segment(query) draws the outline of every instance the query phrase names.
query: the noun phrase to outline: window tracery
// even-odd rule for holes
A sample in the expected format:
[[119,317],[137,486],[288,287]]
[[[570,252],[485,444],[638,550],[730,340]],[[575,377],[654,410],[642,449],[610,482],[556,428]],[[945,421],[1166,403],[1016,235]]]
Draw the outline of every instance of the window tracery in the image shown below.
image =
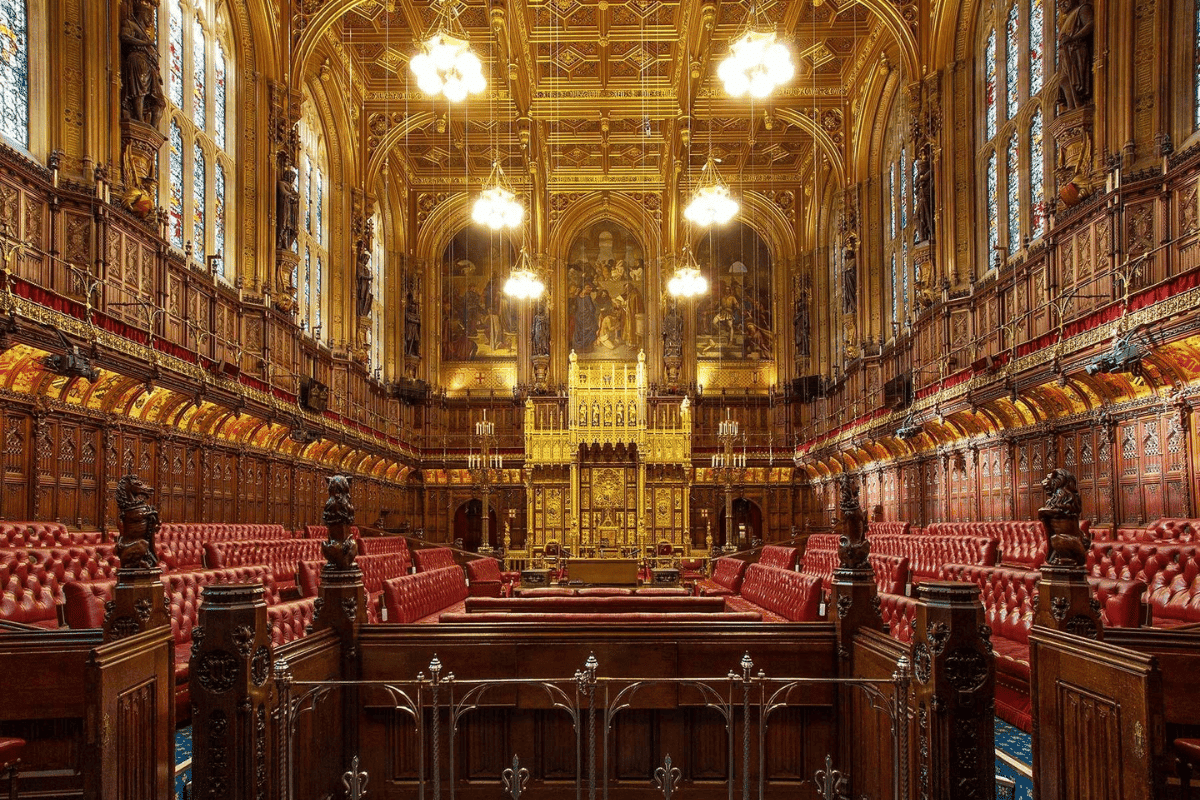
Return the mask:
[[235,272],[227,222],[235,193],[229,192],[228,179],[237,173],[229,139],[230,124],[227,81],[232,69],[228,55],[231,51],[226,6],[219,0],[195,0],[185,5],[179,0],[162,0],[158,20],[166,20],[166,35],[160,37],[166,74],[169,122],[169,146],[164,156],[167,181],[162,182],[162,202],[169,214],[169,242],[178,249],[190,249],[193,258],[203,264],[209,257],[218,257],[217,274],[232,282]]
[[7,139],[22,148],[28,149],[30,145],[30,115],[29,14],[26,0],[0,0],[0,133]]
[[910,161],[906,127],[895,120],[905,117],[904,112],[894,115],[886,137],[885,164],[888,178],[884,183],[885,198],[884,203],[890,210],[890,222],[884,244],[885,263],[890,263],[892,306],[891,326],[894,335],[900,335],[909,322],[912,309],[909,286],[914,277],[909,274],[912,268],[909,256],[909,245],[912,239],[911,195],[915,165]]
[[325,204],[327,193],[328,162],[324,139],[318,119],[311,100],[307,99],[302,106],[299,134],[300,149],[298,154],[297,189],[301,204],[300,215],[301,222],[296,243],[297,252],[304,253],[304,264],[298,287],[297,321],[315,340],[324,341],[326,337],[324,326],[324,273],[329,260],[327,240]]

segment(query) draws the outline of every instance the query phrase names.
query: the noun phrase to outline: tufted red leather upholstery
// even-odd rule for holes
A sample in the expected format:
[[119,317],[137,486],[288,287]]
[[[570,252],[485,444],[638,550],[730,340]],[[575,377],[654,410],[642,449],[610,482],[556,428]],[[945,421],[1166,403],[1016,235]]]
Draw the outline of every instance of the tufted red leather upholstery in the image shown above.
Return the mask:
[[1180,545],[1171,549],[1172,558],[1148,580],[1148,600],[1155,627],[1175,627],[1186,624],[1200,622],[1200,545]]
[[[363,581],[367,594],[367,622],[378,622],[381,618],[381,601],[384,582],[388,579],[408,574],[410,565],[407,558],[407,553],[394,552],[370,555],[358,555],[356,562],[363,574]],[[316,598],[319,588],[320,574],[325,562],[318,559],[299,562],[296,577],[301,596]]]
[[1097,578],[1089,576],[1088,580],[1096,600],[1101,604],[1102,623],[1107,627],[1138,627],[1142,625],[1145,615],[1143,600],[1147,590],[1146,582],[1138,580],[1119,580],[1104,578]]
[[[303,530],[303,534],[304,538],[324,540],[328,539],[328,530],[327,526],[321,525],[306,525]],[[351,536],[354,538],[359,538],[359,528],[356,526],[351,526]]]
[[305,636],[315,617],[315,598],[303,598],[268,607],[268,620],[271,624],[272,644],[277,647]]
[[790,570],[794,570],[798,562],[799,556],[799,548],[776,545],[767,545],[762,548],[758,563],[767,566]]
[[576,596],[577,590],[565,587],[552,587],[545,587],[515,588],[514,595],[521,597],[557,597]]
[[838,551],[839,534],[833,533],[821,533],[810,535],[805,546],[801,573],[820,578],[825,591],[828,592],[831,586],[833,572],[839,564]]
[[923,533],[906,535],[882,535],[871,538],[871,551],[879,555],[888,555],[908,558],[913,583],[937,578],[944,564],[958,564],[995,565],[997,556],[997,539],[991,538]]
[[[375,536],[371,537],[360,537],[359,542],[359,553],[365,555],[373,555],[385,553],[401,553],[411,562],[411,558],[407,540],[401,536]],[[352,533],[357,536],[357,528],[353,528]]]
[[412,551],[413,559],[419,573],[452,566],[456,566],[452,550],[448,548],[432,548]]
[[562,597],[504,598],[470,597],[466,600],[464,609],[466,613],[502,612],[507,613],[639,613],[643,612],[664,613],[718,613],[726,610],[724,598],[716,597],[626,595],[622,596],[590,596],[579,595]]
[[1156,541],[1168,541],[1182,543],[1200,543],[1200,520],[1177,518],[1160,518],[1148,526],[1147,531]]
[[427,618],[467,599],[468,591],[462,570],[455,565],[385,580],[383,594],[389,623],[412,623],[422,621],[435,621]]
[[741,599],[788,621],[817,621],[822,596],[820,579],[789,570],[754,564],[747,568],[740,592]]
[[900,521],[894,521],[890,522],[869,522],[867,536],[883,535],[902,535],[912,533],[911,523]]
[[713,572],[711,578],[697,583],[697,594],[701,596],[721,596],[737,594],[740,589],[742,581],[748,565],[744,560],[726,558],[718,558],[713,563]]
[[1031,568],[1039,566],[1044,562],[1048,551],[1047,539],[1041,521],[1027,521],[949,522],[932,523],[925,528],[924,535],[988,538],[998,541],[998,555],[1000,563]]
[[14,521],[0,521],[0,548],[6,549],[25,548],[44,548],[63,547],[75,545],[99,545],[102,541],[103,535],[100,531],[69,532],[64,524],[53,522]]
[[520,572],[501,572],[500,563],[495,558],[485,557],[467,562],[466,567],[470,588],[470,595],[476,597],[499,597],[511,594],[512,585],[520,579]]
[[164,551],[169,551],[168,567],[172,569],[193,569],[203,566],[205,544],[209,542],[286,539],[290,534],[280,525],[253,524],[174,523],[164,523],[156,537],[156,545],[161,557]]
[[316,540],[300,539],[276,539],[272,540],[227,541],[208,542],[204,544],[205,561],[211,569],[251,565],[266,565],[272,568],[274,581],[281,586],[295,584],[298,565],[301,561],[319,559],[321,542]]
[[880,600],[880,610],[883,621],[889,626],[889,633],[892,637],[904,642],[912,642],[913,632],[913,626],[915,622],[917,606],[917,599],[900,594],[880,593],[878,596]]
[[890,556],[871,553],[868,558],[874,574],[879,593],[904,594],[909,578],[909,566],[908,559],[901,556]]
[[92,547],[81,546],[0,550],[0,619],[48,627],[57,627],[57,605],[65,602],[64,588],[70,581],[83,581],[115,577],[119,563],[110,546],[101,545]]
[[570,624],[591,623],[608,625],[638,623],[658,625],[683,622],[760,622],[764,615],[751,611],[735,612],[697,613],[655,613],[651,612],[631,613],[499,613],[495,612],[479,613],[446,612],[439,615],[438,622],[445,624],[468,623],[557,623]]

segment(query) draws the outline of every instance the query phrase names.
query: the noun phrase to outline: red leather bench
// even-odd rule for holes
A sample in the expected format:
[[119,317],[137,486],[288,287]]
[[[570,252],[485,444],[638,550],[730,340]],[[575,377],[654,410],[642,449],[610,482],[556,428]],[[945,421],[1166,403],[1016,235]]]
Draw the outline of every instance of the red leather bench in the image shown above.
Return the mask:
[[[381,620],[383,585],[386,580],[408,574],[410,567],[406,553],[394,552],[371,555],[358,555],[356,562],[363,574],[363,581],[367,596],[367,621],[373,623]],[[325,563],[322,559],[300,562],[297,574],[297,583],[302,597],[317,597],[321,571]]]
[[383,582],[383,596],[388,622],[399,623],[436,622],[439,615],[455,606],[464,606],[468,595],[468,588],[461,568],[456,565],[389,579]]
[[[403,536],[371,536],[359,538],[359,555],[375,555],[389,553],[403,554],[406,560],[411,561],[411,556],[407,541]],[[352,528],[352,535],[358,536],[358,528]]]
[[739,590],[748,565],[745,561],[729,558],[718,558],[713,563],[712,578],[696,583],[696,593],[700,596],[725,596],[737,594]]
[[998,541],[994,538],[931,534],[924,532],[920,534],[875,536],[870,540],[873,554],[907,557],[913,584],[938,578],[943,564],[968,564],[988,566],[997,564]]
[[[318,539],[323,541],[328,539],[328,527],[324,525],[306,525],[303,530],[303,534],[304,538],[313,539]],[[356,526],[351,526],[351,538],[359,538],[359,528]]]
[[838,551],[839,533],[816,533],[809,536],[805,546],[800,573],[819,578],[822,582],[823,589],[828,592],[831,587],[833,573],[839,563]]
[[794,571],[755,564],[748,566],[738,595],[724,598],[730,611],[748,611],[761,613],[763,620],[773,622],[797,622],[818,620],[822,594],[820,579]]
[[289,534],[281,525],[252,524],[178,523],[163,523],[155,539],[156,551],[163,563],[164,570],[189,570],[204,566],[204,547],[206,543],[226,541],[271,540],[288,538]]
[[272,540],[226,541],[208,542],[204,544],[205,561],[210,569],[252,565],[266,565],[272,568],[273,576],[278,588],[295,585],[299,562],[321,558],[321,541],[305,539],[276,539]]
[[500,597],[510,595],[514,583],[519,582],[520,578],[520,572],[505,572],[500,569],[500,561],[490,557],[485,557],[466,562],[466,569],[469,585],[469,594],[473,597]]
[[883,621],[888,627],[888,631],[891,636],[903,642],[911,643],[917,608],[917,599],[901,594],[893,593],[880,593],[878,596],[880,600],[880,611]]
[[74,546],[43,549],[36,548],[0,550],[0,619],[45,627],[58,627],[58,606],[65,604],[64,588],[69,582],[114,578],[120,565],[110,545],[95,546]]
[[1171,628],[1200,622],[1200,545],[1181,545],[1174,548],[1173,557],[1148,580],[1148,603],[1154,627]]
[[900,595],[905,594],[909,578],[909,563],[907,558],[900,556],[894,556],[871,553],[868,558],[874,574],[877,587],[880,593],[895,594]]
[[419,573],[453,566],[457,566],[454,560],[453,550],[447,548],[431,548],[412,551],[413,561]]
[[790,570],[794,570],[799,560],[799,549],[795,547],[776,545],[766,545],[761,550],[758,563],[766,566]]
[[517,598],[468,597],[463,611],[468,614],[477,613],[673,613],[720,613],[726,610],[725,599],[721,597],[667,596],[581,596]]
[[890,522],[872,522],[868,523],[867,536],[884,535],[906,535],[912,533],[911,523],[902,521],[892,521]]
[[74,532],[68,531],[65,525],[55,522],[26,521],[2,521],[0,525],[0,549],[65,547],[75,545],[101,545],[103,534],[98,531]]
[[760,622],[763,615],[753,612],[682,613],[520,613],[479,613],[447,612],[440,614],[438,621],[443,624],[468,623],[552,623],[575,624],[588,623],[612,625],[639,623],[658,625],[682,622]]
[[1200,520],[1180,518],[1161,518],[1147,526],[1147,533],[1157,541],[1169,541],[1182,544],[1200,543]]

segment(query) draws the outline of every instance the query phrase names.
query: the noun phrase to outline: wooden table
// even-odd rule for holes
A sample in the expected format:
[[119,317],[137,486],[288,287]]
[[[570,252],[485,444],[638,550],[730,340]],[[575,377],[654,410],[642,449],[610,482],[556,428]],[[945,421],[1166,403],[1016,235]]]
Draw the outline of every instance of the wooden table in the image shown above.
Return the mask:
[[568,574],[572,583],[577,581],[587,585],[606,585],[637,586],[640,561],[636,559],[606,558],[573,558],[568,560]]

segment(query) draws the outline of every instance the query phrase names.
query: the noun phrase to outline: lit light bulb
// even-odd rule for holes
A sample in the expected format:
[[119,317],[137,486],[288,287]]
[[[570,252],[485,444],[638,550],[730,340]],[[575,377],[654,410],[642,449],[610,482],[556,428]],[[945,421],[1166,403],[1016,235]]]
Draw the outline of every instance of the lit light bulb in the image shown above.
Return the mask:
[[723,83],[727,94],[738,97],[748,94],[756,98],[765,98],[780,85],[792,79],[795,73],[789,50],[777,41],[775,31],[751,28],[731,44],[728,54],[718,67],[717,73]]

